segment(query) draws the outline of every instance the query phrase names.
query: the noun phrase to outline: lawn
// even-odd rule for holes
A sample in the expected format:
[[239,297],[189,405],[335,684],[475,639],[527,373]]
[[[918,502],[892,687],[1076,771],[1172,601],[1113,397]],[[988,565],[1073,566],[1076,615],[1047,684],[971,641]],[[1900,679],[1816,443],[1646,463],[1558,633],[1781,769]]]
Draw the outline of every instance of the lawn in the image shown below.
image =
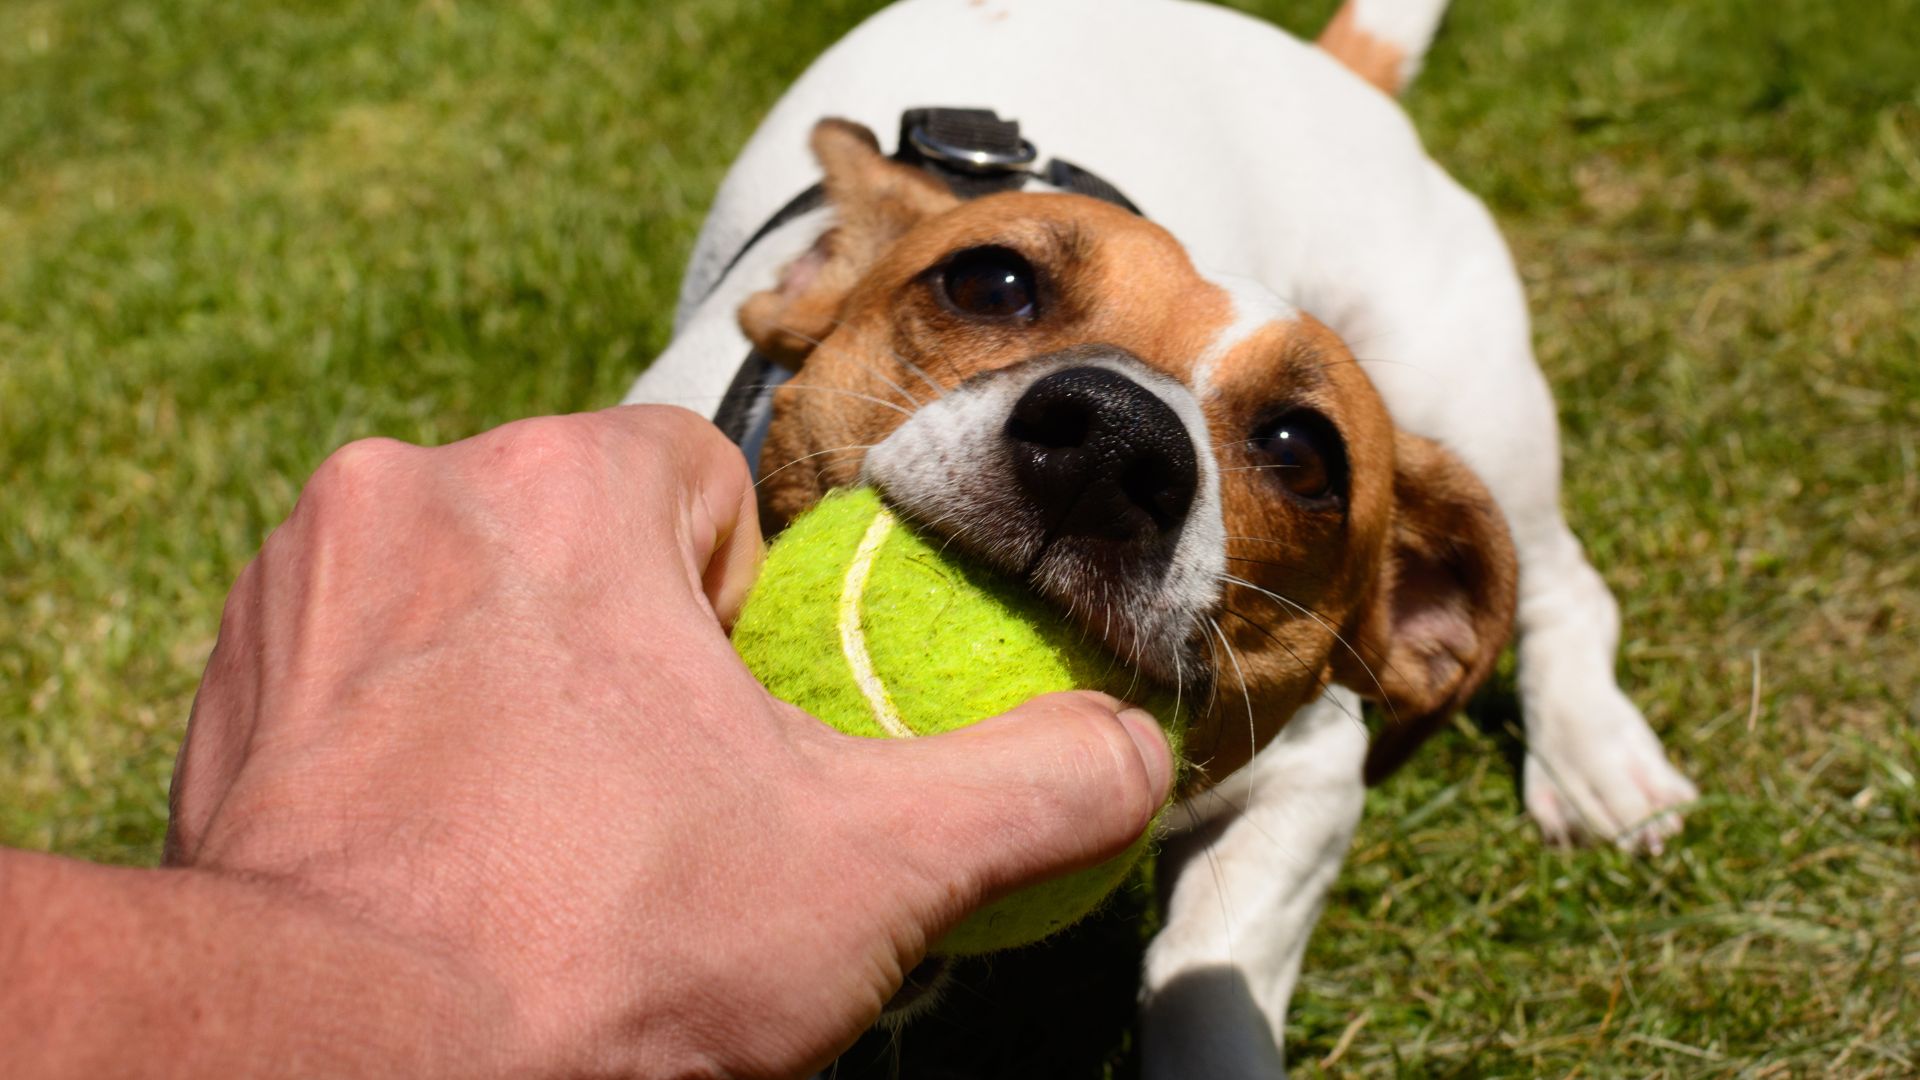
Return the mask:
[[[1565,421],[1568,511],[1625,610],[1623,681],[1705,792],[1682,839],[1657,858],[1540,849],[1514,792],[1511,695],[1496,691],[1372,799],[1368,818],[1315,941],[1289,1026],[1291,1060],[1303,1075],[1907,1076],[1920,1067],[1920,0],[1458,1],[1408,104],[1435,157],[1489,201],[1512,241],[1534,303],[1537,345]],[[712,189],[759,115],[804,63],[876,5],[852,0],[244,4],[178,0],[2,0],[0,21],[0,843],[132,864],[156,860],[169,771],[227,586],[328,450],[363,434],[442,443],[515,417],[609,405],[666,341],[677,277]],[[1240,3],[1310,34],[1331,2]]]

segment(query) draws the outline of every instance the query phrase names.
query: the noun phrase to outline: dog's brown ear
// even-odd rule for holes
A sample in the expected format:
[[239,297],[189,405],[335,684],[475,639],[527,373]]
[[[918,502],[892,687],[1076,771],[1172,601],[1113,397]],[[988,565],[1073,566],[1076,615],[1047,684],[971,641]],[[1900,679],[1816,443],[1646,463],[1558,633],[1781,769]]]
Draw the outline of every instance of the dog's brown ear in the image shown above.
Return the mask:
[[1385,777],[1478,689],[1493,669],[1512,632],[1516,599],[1517,558],[1504,517],[1480,480],[1452,454],[1430,440],[1398,431],[1395,442],[1394,519],[1373,600],[1359,623],[1352,650],[1336,650],[1335,677],[1347,687],[1387,705],[1391,716],[1371,746],[1365,770],[1369,784]]
[[825,174],[824,190],[837,222],[808,252],[783,269],[779,286],[752,295],[739,311],[740,328],[763,356],[796,370],[817,342],[831,334],[854,287],[896,241],[920,221],[958,205],[959,200],[944,185],[922,171],[884,156],[872,131],[845,119],[821,120],[812,131],[810,145]]

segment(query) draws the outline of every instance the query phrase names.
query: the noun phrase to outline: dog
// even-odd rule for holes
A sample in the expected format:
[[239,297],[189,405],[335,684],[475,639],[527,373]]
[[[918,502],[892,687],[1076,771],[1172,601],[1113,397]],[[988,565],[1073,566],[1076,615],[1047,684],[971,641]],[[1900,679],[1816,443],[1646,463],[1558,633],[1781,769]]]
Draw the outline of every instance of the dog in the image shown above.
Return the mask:
[[[1524,803],[1548,842],[1599,840],[1657,852],[1696,793],[1614,680],[1618,607],[1559,512],[1560,469],[1553,398],[1532,357],[1526,299],[1490,213],[1430,159],[1394,97],[1416,73],[1445,0],[1348,0],[1314,46],[1239,12],[1182,0],[905,0],[869,19],[817,60],[774,107],[724,180],[691,258],[671,342],[626,399],[710,409],[757,466],[763,522],[772,533],[835,486],[869,483],[904,516],[1029,585],[1143,673],[1202,702],[1187,738],[1191,780],[1160,864],[1165,924],[1146,950],[1140,1006],[1142,1069],[1148,1077],[1276,1075],[1284,1066],[1280,1035],[1308,936],[1350,844],[1365,792],[1475,692],[1515,631],[1525,732]],[[1373,739],[1357,720],[1365,699],[1386,715]],[[877,135],[899,125],[899,149],[887,155]]]

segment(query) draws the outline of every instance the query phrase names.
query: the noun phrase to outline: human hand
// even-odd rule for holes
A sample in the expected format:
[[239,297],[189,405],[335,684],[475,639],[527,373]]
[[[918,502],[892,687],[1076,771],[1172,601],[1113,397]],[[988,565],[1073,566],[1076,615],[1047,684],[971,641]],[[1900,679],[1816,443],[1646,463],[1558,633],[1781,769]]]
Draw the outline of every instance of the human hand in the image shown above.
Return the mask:
[[232,591],[175,776],[168,860],[317,899],[448,961],[507,1014],[475,1022],[470,1070],[778,1077],[821,1065],[869,1024],[926,946],[978,904],[1039,878],[1117,855],[1144,828],[1169,791],[1170,755],[1153,719],[1095,694],[1054,694],[964,731],[910,742],[855,740],[768,696],[736,658],[723,632],[751,582],[760,545],[751,487],[740,455],[711,425],[680,409],[634,408],[520,422],[441,449],[359,442],[329,458]]

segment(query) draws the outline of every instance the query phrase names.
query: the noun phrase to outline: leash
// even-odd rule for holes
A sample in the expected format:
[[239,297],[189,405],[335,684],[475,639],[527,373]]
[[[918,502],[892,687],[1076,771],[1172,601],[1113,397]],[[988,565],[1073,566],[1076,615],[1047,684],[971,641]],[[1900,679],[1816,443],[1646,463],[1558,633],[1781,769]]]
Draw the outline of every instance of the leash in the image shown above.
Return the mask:
[[[1063,192],[1090,196],[1144,217],[1139,208],[1112,184],[1091,171],[1057,157],[1038,167],[1039,152],[1031,142],[1021,137],[1018,120],[1002,120],[990,109],[929,107],[910,109],[902,114],[894,160],[920,169],[943,182],[959,199],[970,200],[992,194],[1019,190],[1035,179]],[[745,453],[751,470],[757,475],[761,449],[771,422],[773,392],[794,373],[750,349],[716,409],[713,420]],[[776,229],[826,203],[824,183],[816,183],[791,199],[755,231],[726,264],[708,294],[735,269],[744,256]]]

